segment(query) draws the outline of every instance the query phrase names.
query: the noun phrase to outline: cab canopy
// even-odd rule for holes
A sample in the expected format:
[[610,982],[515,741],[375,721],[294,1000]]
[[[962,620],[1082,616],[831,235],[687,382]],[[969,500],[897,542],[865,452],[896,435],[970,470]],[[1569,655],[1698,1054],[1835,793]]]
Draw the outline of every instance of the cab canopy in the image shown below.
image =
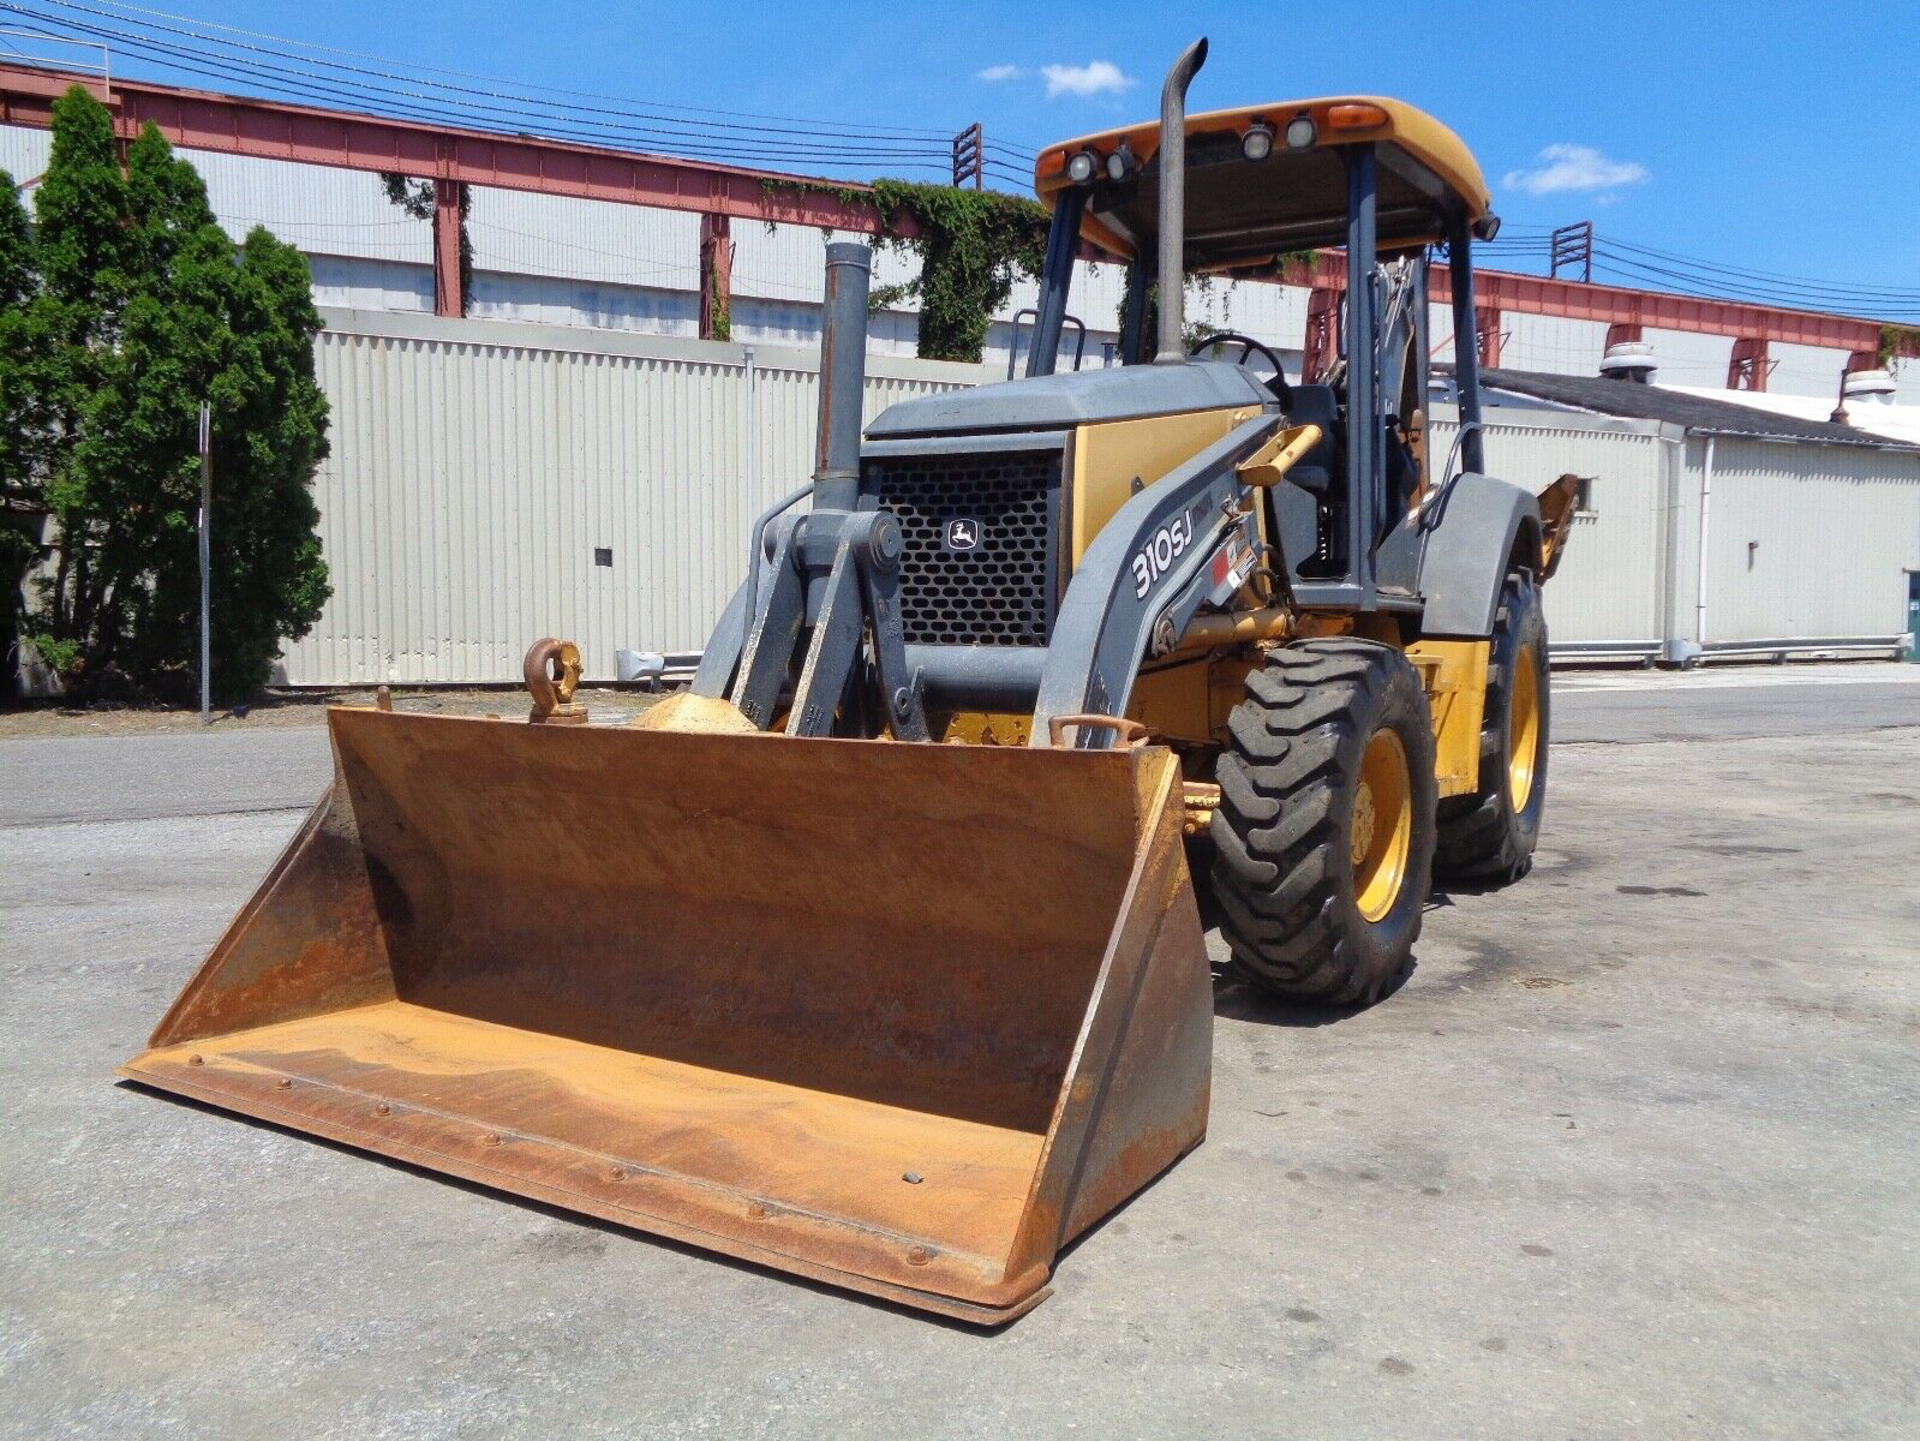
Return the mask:
[[[1422,245],[1444,238],[1449,217],[1461,217],[1482,236],[1497,227],[1480,167],[1459,137],[1433,117],[1403,102],[1377,97],[1342,97],[1273,103],[1188,116],[1184,262],[1190,272],[1261,264],[1291,252],[1346,244],[1349,206],[1347,149],[1373,145],[1377,163],[1377,237],[1383,251]],[[1064,142],[1041,151],[1036,167],[1036,194],[1050,206],[1070,187],[1088,190],[1079,233],[1100,248],[1127,258],[1150,255],[1157,228],[1160,125],[1150,121]]]

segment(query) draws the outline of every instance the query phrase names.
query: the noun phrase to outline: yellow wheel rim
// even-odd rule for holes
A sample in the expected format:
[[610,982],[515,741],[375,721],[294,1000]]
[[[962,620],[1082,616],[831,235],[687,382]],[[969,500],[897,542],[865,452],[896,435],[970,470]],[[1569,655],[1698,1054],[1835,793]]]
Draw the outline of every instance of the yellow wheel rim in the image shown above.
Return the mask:
[[1412,786],[1405,748],[1396,733],[1383,729],[1372,735],[1363,754],[1355,795],[1350,854],[1357,906],[1366,922],[1377,922],[1391,912],[1403,886],[1412,836]]
[[1509,791],[1513,809],[1518,813],[1526,808],[1534,786],[1540,729],[1539,690],[1536,659],[1529,644],[1520,648],[1510,697],[1508,777]]

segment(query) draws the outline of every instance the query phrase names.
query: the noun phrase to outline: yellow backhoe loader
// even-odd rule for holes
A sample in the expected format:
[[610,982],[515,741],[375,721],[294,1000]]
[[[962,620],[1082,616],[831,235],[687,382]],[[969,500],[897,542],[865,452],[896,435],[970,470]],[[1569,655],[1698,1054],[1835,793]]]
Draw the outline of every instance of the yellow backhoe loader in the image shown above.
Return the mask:
[[[1024,378],[899,403],[860,433],[869,258],[863,246],[829,245],[817,472],[753,526],[743,583],[711,634],[694,684],[629,728],[576,723],[577,652],[548,641],[530,655],[534,724],[341,708],[330,713],[335,782],[124,1075],[141,1083],[640,1229],[985,1325],[1016,1317],[1043,1298],[1057,1252],[1203,1139],[1209,1103],[1212,992],[1201,910],[1217,921],[1241,976],[1301,1003],[1376,1001],[1405,974],[1435,870],[1497,883],[1525,873],[1539,832],[1547,772],[1548,670],[1540,591],[1556,560],[1568,499],[1486,476],[1481,457],[1470,241],[1497,228],[1478,167],[1456,136],[1410,106],[1357,96],[1185,115],[1202,40],[1168,74],[1159,120],[1043,150],[1035,182],[1054,217]],[[1327,373],[1293,384],[1258,337],[1213,335],[1188,354],[1180,299],[1188,275],[1250,273],[1320,246],[1345,250],[1341,353]],[[1085,240],[1129,262],[1120,366],[1055,374],[1074,258]],[[1438,246],[1450,271],[1461,430],[1446,458],[1427,448],[1427,271]]]

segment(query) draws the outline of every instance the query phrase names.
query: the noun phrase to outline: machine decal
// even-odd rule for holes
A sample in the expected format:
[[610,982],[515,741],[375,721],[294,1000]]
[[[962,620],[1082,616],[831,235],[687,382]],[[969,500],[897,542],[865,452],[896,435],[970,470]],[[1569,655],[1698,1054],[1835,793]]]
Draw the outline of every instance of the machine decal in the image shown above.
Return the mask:
[[1144,598],[1152,587],[1185,551],[1193,539],[1193,517],[1189,511],[1156,531],[1152,537],[1134,556],[1131,563],[1136,598]]
[[977,550],[981,540],[981,523],[973,518],[955,517],[947,521],[944,534],[946,550],[960,554]]

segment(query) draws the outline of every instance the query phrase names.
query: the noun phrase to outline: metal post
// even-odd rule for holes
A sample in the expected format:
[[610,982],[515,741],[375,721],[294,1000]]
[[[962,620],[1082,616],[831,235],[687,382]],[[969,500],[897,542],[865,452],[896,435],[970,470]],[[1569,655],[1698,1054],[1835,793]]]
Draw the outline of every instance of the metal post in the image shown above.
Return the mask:
[[832,243],[826,247],[826,278],[821,349],[819,418],[815,477],[815,510],[852,511],[857,503],[871,257],[870,247],[856,243]]
[[[1448,245],[1453,314],[1458,417],[1462,427],[1462,452],[1465,470],[1484,474],[1483,435],[1477,425],[1481,418],[1480,370],[1470,228],[1464,214],[1454,216],[1448,227]],[[1470,430],[1466,428],[1470,422],[1477,424]]]
[[1700,655],[1705,654],[1708,638],[1708,610],[1710,509],[1715,456],[1716,435],[1708,434],[1705,439],[1699,499],[1699,512],[1695,641]]
[[[1055,373],[1079,233],[1080,221],[1086,201],[1086,190],[1076,187],[1058,193],[1050,225],[1038,306],[1028,356],[1026,373],[1029,377],[1050,375]],[[1017,330],[1009,344],[1017,344]]]
[[461,183],[446,179],[435,179],[433,183],[435,206],[432,219],[435,284],[435,314],[459,319],[466,315],[466,302],[461,273]]
[[212,499],[211,440],[211,412],[209,403],[201,402],[198,416],[198,442],[201,459],[201,497],[198,518],[198,553],[200,588],[200,717],[203,725],[211,722],[210,697],[210,515]]
[[1378,379],[1379,318],[1374,274],[1376,253],[1376,170],[1374,149],[1360,144],[1348,152],[1347,319],[1348,480],[1347,491],[1348,535],[1347,571],[1352,581],[1363,589],[1363,605],[1372,603],[1372,550],[1377,513],[1382,435],[1376,398]]
[[731,339],[731,272],[733,253],[729,216],[723,213],[705,213],[701,218],[699,245],[699,304],[698,333],[701,340]]

